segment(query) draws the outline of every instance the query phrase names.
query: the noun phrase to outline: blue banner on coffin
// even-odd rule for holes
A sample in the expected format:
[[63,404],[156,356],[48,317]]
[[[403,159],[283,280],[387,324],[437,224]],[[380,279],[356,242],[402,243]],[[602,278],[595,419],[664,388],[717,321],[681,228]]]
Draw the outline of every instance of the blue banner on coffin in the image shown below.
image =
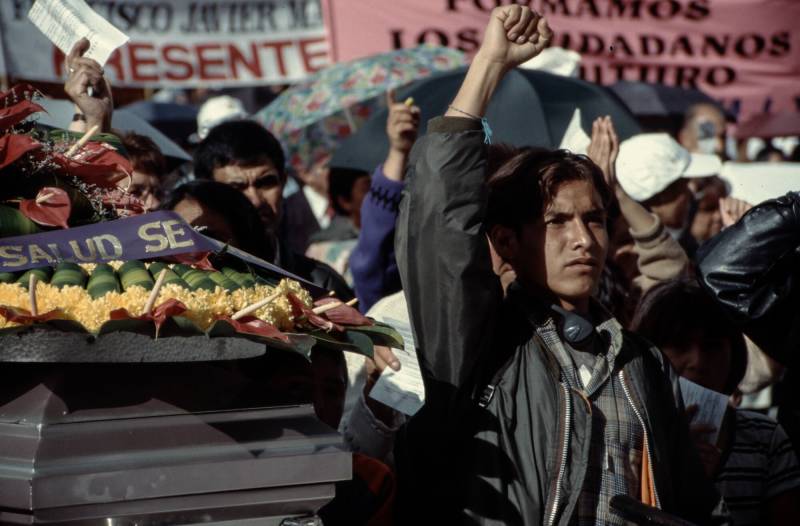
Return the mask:
[[69,261],[79,263],[96,263],[117,260],[150,259],[181,254],[204,252],[220,253],[223,249],[229,254],[257,267],[278,275],[296,280],[302,283],[314,293],[325,292],[321,288],[270,263],[201,234],[196,231],[177,214],[170,211],[159,211],[132,217],[67,229],[14,237],[0,238],[0,271],[11,272],[46,266],[54,266],[61,261]]

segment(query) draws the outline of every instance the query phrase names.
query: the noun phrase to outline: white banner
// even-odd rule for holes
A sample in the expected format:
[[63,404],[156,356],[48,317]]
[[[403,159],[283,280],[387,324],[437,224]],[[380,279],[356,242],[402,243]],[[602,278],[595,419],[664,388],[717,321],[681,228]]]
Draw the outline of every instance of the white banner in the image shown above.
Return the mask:
[[[88,0],[88,4],[98,13],[130,38],[130,42],[116,51],[105,65],[106,74],[114,86],[234,86],[287,83],[297,81],[329,64],[328,46],[319,0]],[[3,56],[0,65],[2,72],[13,78],[53,82],[64,81],[64,55],[26,18],[34,0],[1,0],[0,5],[0,32]]]
[[800,191],[800,163],[746,163],[726,162],[723,166],[720,176],[729,184],[732,197],[743,200],[751,204],[756,205],[766,200],[782,196],[789,192]]

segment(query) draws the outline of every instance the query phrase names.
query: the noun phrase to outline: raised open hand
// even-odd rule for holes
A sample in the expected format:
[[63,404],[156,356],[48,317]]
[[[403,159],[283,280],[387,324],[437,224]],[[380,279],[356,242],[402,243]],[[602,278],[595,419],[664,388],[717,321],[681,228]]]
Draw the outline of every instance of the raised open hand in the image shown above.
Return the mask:
[[507,68],[512,68],[536,56],[549,45],[552,38],[552,32],[544,18],[528,7],[513,4],[507,6],[497,7],[492,12],[490,20],[486,28],[482,45],[478,54],[487,60],[501,64]]
[[601,168],[607,183],[612,190],[616,190],[617,184],[615,165],[619,150],[619,140],[615,130],[610,116],[606,116],[595,119],[592,126],[592,135],[590,144],[587,150],[587,154],[590,159]]
[[[90,49],[90,41],[84,37],[74,45],[67,56],[65,62],[68,72],[68,77],[64,87],[66,93],[85,116],[87,129],[91,128],[95,124],[99,125],[101,131],[109,131],[113,109],[113,100],[110,86],[104,75],[102,67],[94,60],[82,56]],[[91,87],[91,94],[88,92]]]

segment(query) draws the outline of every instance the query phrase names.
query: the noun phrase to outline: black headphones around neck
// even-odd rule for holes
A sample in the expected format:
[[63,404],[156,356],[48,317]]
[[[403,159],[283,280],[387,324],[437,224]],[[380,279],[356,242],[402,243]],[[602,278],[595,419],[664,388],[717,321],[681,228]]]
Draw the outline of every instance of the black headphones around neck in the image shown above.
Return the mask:
[[568,311],[560,306],[555,304],[550,305],[551,310],[559,315],[559,321],[558,326],[561,337],[570,345],[575,348],[584,348],[591,342],[595,333],[595,329],[592,323],[581,315]]

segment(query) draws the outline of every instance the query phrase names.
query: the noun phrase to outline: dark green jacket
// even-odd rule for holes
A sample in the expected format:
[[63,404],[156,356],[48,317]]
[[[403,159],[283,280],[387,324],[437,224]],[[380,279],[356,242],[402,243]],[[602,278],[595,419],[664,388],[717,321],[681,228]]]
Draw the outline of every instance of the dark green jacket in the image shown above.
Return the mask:
[[[399,434],[395,452],[399,487],[397,508],[403,524],[568,524],[582,487],[589,453],[591,417],[587,401],[563,382],[554,357],[534,335],[537,321],[527,314],[536,303],[517,287],[504,299],[499,280],[493,273],[483,223],[486,211],[485,171],[487,150],[479,122],[468,119],[442,118],[429,122],[428,133],[414,148],[399,220],[396,249],[426,388],[426,403]],[[659,352],[628,332],[616,363],[629,399],[644,426],[658,501],[664,510],[705,525],[720,498],[705,477],[689,437],[676,377]],[[486,407],[478,401],[489,383],[497,386]]]

